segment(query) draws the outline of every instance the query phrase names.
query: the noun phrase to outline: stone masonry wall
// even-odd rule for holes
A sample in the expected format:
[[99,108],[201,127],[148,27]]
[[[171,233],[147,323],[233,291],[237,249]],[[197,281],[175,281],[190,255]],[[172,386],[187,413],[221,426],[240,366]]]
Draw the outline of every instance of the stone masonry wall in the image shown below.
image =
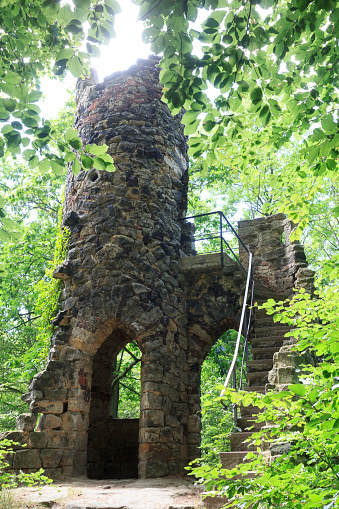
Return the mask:
[[[268,217],[252,220],[238,221],[238,232],[245,245],[249,248],[253,255],[253,269],[255,279],[279,294],[291,297],[294,289],[305,288],[308,292],[312,293],[313,289],[313,280],[314,272],[306,268],[308,265],[303,246],[297,241],[290,241],[290,235],[294,225],[288,220],[284,214],[276,214]],[[244,264],[248,264],[248,258],[246,253],[242,246],[240,246],[240,259]]]

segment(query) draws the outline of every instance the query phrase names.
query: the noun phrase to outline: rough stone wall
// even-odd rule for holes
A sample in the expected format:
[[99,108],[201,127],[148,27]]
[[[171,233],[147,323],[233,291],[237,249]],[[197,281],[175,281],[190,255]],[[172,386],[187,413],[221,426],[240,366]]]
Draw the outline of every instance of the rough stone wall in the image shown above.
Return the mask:
[[[135,422],[130,429],[110,417],[110,388],[112,377],[112,364],[120,350],[131,341],[136,341],[141,351],[141,389],[138,452],[138,477],[155,477],[183,473],[189,461],[199,456],[200,434],[200,368],[210,349],[224,331],[238,327],[246,278],[236,264],[225,255],[223,268],[219,255],[194,256],[193,226],[184,222],[187,200],[188,164],[185,139],[179,116],[173,118],[161,98],[162,91],[158,79],[157,60],[139,61],[127,71],[112,75],[99,85],[92,80],[81,82],[78,87],[76,125],[84,143],[106,143],[116,165],[116,172],[82,171],[75,177],[70,170],[67,177],[63,224],[71,230],[67,260],[53,274],[64,282],[60,311],[54,322],[55,326],[47,368],[34,377],[25,401],[30,402],[31,413],[19,417],[15,441],[28,444],[28,449],[18,449],[12,460],[12,467],[26,471],[44,467],[48,475],[82,475],[88,472],[92,477],[121,474],[121,452],[117,453],[113,434],[128,447],[129,439],[134,444],[126,455],[135,466]],[[240,223],[240,232],[246,243],[255,249],[256,276],[278,292],[291,287],[290,271],[293,276],[305,265],[296,265],[296,256],[287,257],[287,250],[281,244],[283,217]],[[265,245],[266,239],[270,239],[270,250],[260,251]],[[43,414],[35,431],[37,413]],[[281,289],[280,282],[284,277],[287,281]]]
[[[313,280],[314,272],[306,268],[308,265],[303,246],[296,241],[290,241],[290,236],[293,226],[284,214],[276,214],[268,217],[252,220],[238,221],[238,232],[244,243],[253,254],[253,266],[255,279],[279,294],[291,297],[294,289],[305,288],[308,292],[312,293],[313,289]],[[240,247],[240,259],[244,264],[248,264],[247,255],[242,246]]]

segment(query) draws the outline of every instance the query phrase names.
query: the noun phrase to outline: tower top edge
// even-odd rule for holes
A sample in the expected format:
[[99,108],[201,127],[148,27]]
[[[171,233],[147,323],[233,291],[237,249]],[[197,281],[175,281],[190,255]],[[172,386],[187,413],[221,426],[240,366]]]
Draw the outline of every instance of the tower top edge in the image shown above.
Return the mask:
[[161,59],[154,55],[150,55],[147,59],[143,59],[139,58],[135,64],[131,65],[128,69],[120,71],[115,72],[110,75],[106,76],[102,82],[99,81],[97,71],[91,67],[91,72],[90,77],[83,79],[84,78],[79,78],[76,85],[76,88],[78,92],[89,86],[93,86],[99,89],[105,88],[109,83],[118,79],[125,76],[134,76],[138,74],[142,71],[147,69],[159,74],[161,68],[157,67]]

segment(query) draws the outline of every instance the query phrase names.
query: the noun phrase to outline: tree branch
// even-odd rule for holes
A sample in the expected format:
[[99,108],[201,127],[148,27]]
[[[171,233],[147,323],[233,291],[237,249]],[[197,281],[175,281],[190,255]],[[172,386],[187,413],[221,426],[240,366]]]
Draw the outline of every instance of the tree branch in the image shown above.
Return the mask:
[[141,357],[140,359],[133,360],[133,361],[123,372],[113,379],[113,380],[111,385],[112,391],[114,387],[119,381],[120,380],[125,377],[130,370],[138,363],[141,361]]

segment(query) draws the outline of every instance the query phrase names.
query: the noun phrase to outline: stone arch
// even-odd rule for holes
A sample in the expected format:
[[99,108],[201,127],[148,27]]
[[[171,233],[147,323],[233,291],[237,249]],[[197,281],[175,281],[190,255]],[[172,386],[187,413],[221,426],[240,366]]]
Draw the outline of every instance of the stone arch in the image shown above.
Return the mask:
[[[201,433],[202,429],[201,420],[201,372],[203,363],[211,349],[224,333],[229,330],[238,330],[239,324],[237,319],[227,317],[222,319],[219,324],[215,324],[208,334],[197,324],[193,325],[190,330],[191,336],[190,347],[188,358],[190,377],[189,375],[188,399],[189,403],[188,408],[188,433],[187,438],[189,459],[192,460],[200,456]],[[197,357],[192,355],[193,351],[197,353]],[[192,329],[196,333],[192,338]],[[194,344],[194,350],[191,349]]]
[[238,331],[246,281],[246,275],[234,261],[224,255],[224,266],[222,267],[220,261],[220,254],[211,254],[188,258],[182,261],[181,267],[185,275],[187,303],[187,335],[188,339],[187,350],[187,368],[189,372],[189,380],[187,389],[188,395],[188,427],[187,432],[188,454],[190,461],[200,455],[201,427],[200,413],[201,409],[201,368],[204,360],[213,346],[225,331],[233,329]]
[[93,357],[92,379],[88,431],[87,464],[87,473],[90,478],[129,478],[138,476],[139,419],[119,419],[113,415],[111,410],[112,398],[112,384],[114,369],[113,364],[119,353],[134,338],[121,327],[115,327],[97,349]]

